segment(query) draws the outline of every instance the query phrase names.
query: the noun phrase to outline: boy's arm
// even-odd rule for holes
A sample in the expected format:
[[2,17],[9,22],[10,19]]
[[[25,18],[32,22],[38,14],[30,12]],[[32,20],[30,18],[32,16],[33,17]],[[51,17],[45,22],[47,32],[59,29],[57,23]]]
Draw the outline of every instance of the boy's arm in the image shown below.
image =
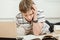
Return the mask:
[[20,14],[20,13],[16,15],[16,26],[19,27],[20,26],[20,22],[19,24],[20,20],[20,15],[19,17]]
[[43,21],[42,23],[34,23],[33,21],[33,31],[34,35],[38,35],[41,34],[43,25]]
[[[34,12],[34,19],[32,20],[36,21],[37,20],[39,21],[35,23],[34,21],[33,23],[33,31],[34,35],[38,35],[41,34],[43,25],[44,25],[44,21],[43,23],[44,19],[43,15],[40,14],[40,13],[39,11],[39,16],[38,17],[37,12],[38,14],[36,6],[34,4],[33,7],[35,10],[31,10]],[[40,17],[41,16],[43,17]]]

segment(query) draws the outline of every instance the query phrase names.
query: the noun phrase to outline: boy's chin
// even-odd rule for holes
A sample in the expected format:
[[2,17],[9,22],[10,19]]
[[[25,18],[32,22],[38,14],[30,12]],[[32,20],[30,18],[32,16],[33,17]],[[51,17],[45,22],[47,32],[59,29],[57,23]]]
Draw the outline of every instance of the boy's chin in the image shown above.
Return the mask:
[[27,20],[30,22],[32,20]]
[[26,20],[30,22],[31,21],[33,20]]

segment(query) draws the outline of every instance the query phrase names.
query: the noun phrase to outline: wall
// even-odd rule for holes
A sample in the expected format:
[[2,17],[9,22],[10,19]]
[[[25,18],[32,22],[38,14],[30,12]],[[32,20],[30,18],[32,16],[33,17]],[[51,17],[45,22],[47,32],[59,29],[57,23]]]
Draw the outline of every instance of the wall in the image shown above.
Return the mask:
[[[59,17],[60,19],[60,0],[34,0],[35,4],[36,3],[38,10],[44,10],[44,14],[45,14],[47,18],[53,18],[57,17],[55,18]],[[20,13],[19,12],[19,8],[18,10],[19,2],[22,0],[0,0],[0,18],[15,18],[16,14]]]

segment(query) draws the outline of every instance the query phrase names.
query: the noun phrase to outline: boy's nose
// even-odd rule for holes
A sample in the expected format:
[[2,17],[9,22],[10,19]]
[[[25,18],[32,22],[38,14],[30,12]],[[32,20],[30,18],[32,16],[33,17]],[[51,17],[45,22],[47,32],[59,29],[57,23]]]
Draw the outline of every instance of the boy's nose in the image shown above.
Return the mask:
[[27,19],[30,20],[31,20],[31,17],[29,15]]
[[28,19],[30,19],[30,16],[28,16]]

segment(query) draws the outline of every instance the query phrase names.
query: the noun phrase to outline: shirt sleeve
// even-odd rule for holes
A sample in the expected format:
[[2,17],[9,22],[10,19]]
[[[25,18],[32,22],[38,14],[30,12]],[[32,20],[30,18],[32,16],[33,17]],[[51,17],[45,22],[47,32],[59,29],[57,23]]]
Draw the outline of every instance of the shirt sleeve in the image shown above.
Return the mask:
[[19,26],[20,26],[20,25],[22,22],[22,15],[20,13],[16,15],[16,25]]
[[37,13],[38,19],[37,17],[38,21],[39,22],[45,22],[45,14],[44,16],[43,12],[38,11],[38,15]]

